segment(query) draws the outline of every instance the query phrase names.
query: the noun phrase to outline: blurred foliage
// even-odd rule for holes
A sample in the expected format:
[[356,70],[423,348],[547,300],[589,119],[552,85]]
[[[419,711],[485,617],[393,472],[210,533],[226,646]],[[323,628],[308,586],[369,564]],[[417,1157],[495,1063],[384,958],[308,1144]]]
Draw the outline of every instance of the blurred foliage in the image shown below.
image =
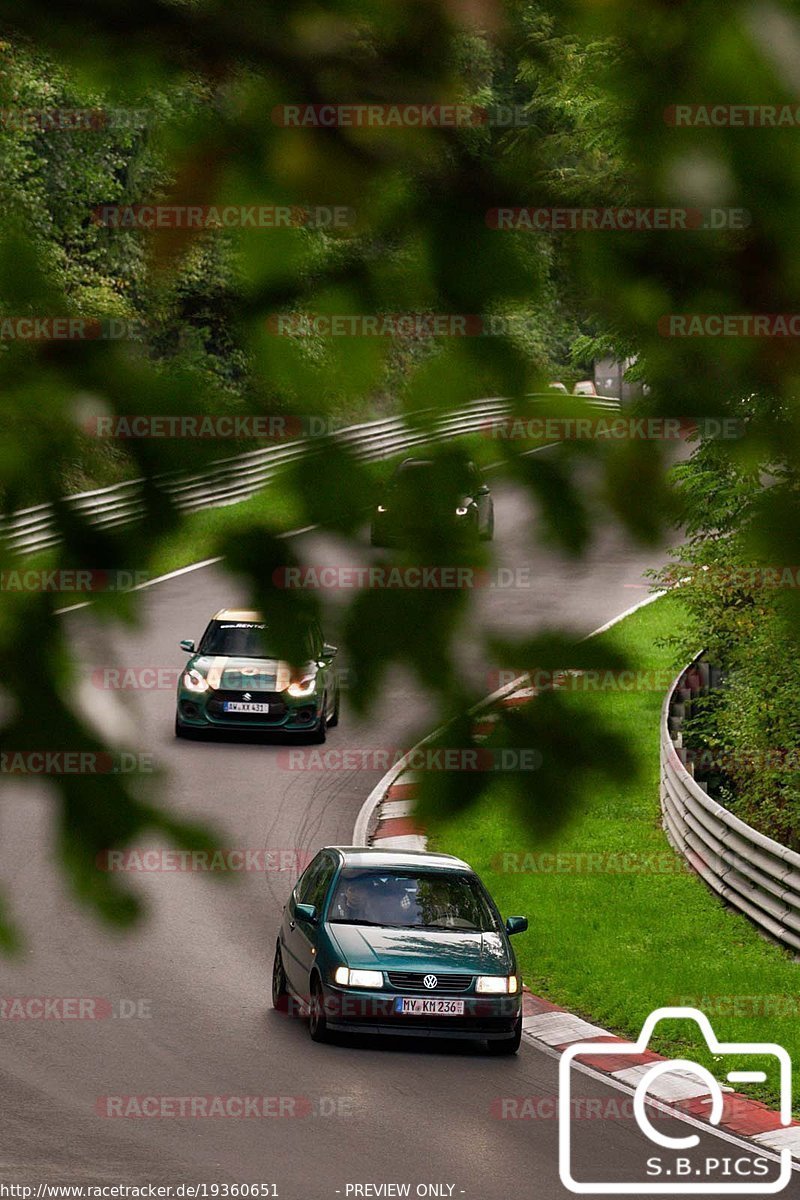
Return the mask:
[[[795,541],[800,499],[795,462],[784,452],[768,458],[734,459],[723,441],[708,438],[698,442],[690,460],[675,469],[680,518],[687,536],[670,565],[655,574],[661,584],[679,589],[689,619],[672,640],[686,663],[702,648],[715,670],[713,690],[696,702],[685,728],[685,743],[691,748],[695,776],[707,783],[714,796],[741,817],[784,844],[800,849],[800,713],[796,700],[800,686],[800,659],[797,653],[797,630],[800,617],[800,568]],[[741,408],[742,436],[747,437],[750,427],[770,423],[779,432],[791,418],[785,404],[772,398],[752,396]],[[783,540],[781,559],[764,556],[764,530],[772,528]]]
[[[302,0],[290,8],[264,0],[148,0],[133,7],[101,0],[1,0],[0,9],[1,190],[7,216],[0,234],[0,308],[4,315],[134,316],[148,327],[142,340],[0,343],[0,496],[5,512],[62,496],[69,489],[125,476],[147,478],[146,511],[136,527],[101,533],[60,503],[61,564],[136,568],[182,527],[157,477],[220,456],[218,443],[143,439],[101,443],[85,433],[92,414],[303,413],[344,418],[392,410],[418,422],[420,409],[448,410],[482,395],[507,394],[524,411],[524,396],[561,372],[583,368],[598,346],[638,357],[637,371],[651,384],[644,412],[679,418],[742,415],[746,397],[772,396],[782,418],[755,404],[744,436],[713,447],[732,525],[746,512],[748,546],[765,562],[784,562],[800,538],[798,505],[775,506],[792,491],[800,425],[795,399],[799,362],[796,338],[664,338],[657,322],[668,313],[792,312],[798,289],[800,249],[793,227],[800,197],[800,150],[795,129],[675,128],[664,117],[674,103],[789,103],[796,96],[800,25],[789,3],[740,3],[721,12],[707,0],[684,3],[494,0]],[[567,445],[557,457],[523,457],[520,445],[504,445],[505,473],[527,489],[549,540],[567,555],[581,556],[610,515],[635,538],[653,544],[674,512],[665,479],[669,443],[634,441]],[[358,666],[361,711],[391,663],[408,664],[456,721],[473,697],[460,672],[458,632],[471,617],[468,595],[371,592],[357,595],[343,621],[348,655]],[[71,704],[69,647],[46,597],[6,597],[0,610],[0,650],[6,663],[3,746],[101,744],[101,734]],[[597,730],[567,727],[556,696],[525,718],[515,715],[497,736],[541,743],[548,768],[515,776],[519,799],[540,832],[569,817],[581,771],[619,771],[619,750]],[[107,229],[91,219],[95,205],[152,202],[176,204],[337,204],[357,210],[353,231],[245,229],[210,234]],[[100,896],[83,869],[99,839],[123,844],[153,825],[180,841],[203,836],[169,821],[120,779],[94,804],[60,780],[66,861],[79,894],[115,921],[131,917],[133,904],[106,879]],[[558,234],[492,230],[485,214],[498,206],[627,204],[746,208],[753,218],[745,230]],[[462,128],[286,128],[272,118],[277,105],[357,101],[519,105],[524,124]],[[267,321],[284,313],[386,313],[509,314],[521,319],[505,337],[303,338],[275,336]],[[311,445],[316,460],[287,479],[308,518],[351,538],[370,482],[362,465],[330,447]],[[219,548],[268,612],[289,607],[270,582],[293,551],[262,515]],[[147,111],[143,125],[75,130],[14,129],[9,111],[73,107]],[[403,551],[408,561],[451,563],[465,550],[441,536]],[[787,470],[780,491],[755,488],[740,505],[739,485],[777,462]],[[586,458],[595,459],[604,480],[602,505],[588,504],[577,479]],[[115,597],[97,607],[104,620],[136,620],[135,597]],[[29,700],[29,678],[59,698],[45,716]],[[792,605],[781,618],[793,649],[798,621]],[[525,643],[509,649],[509,661],[519,662]],[[0,570],[14,561],[2,547]],[[471,786],[491,787],[489,772]]]

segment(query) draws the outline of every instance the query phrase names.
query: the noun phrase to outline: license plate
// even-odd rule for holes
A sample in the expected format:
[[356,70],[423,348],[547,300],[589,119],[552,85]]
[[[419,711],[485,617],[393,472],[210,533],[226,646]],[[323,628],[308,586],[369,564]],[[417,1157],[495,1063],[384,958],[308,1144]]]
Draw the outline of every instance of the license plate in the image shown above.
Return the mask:
[[270,708],[269,703],[249,702],[225,701],[223,707],[225,712],[238,713],[267,714]]
[[463,1000],[436,998],[419,998],[399,997],[396,1002],[395,1011],[402,1015],[419,1015],[452,1016],[464,1015],[465,1004]]

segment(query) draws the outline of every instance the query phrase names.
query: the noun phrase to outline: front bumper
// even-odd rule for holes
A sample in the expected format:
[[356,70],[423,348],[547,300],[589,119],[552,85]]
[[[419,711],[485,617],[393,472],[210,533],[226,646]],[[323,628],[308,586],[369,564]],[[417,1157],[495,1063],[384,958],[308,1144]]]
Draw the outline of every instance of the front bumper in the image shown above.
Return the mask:
[[448,1000],[464,1000],[464,1016],[403,1015],[396,1012],[396,1002],[410,993],[390,992],[371,992],[326,985],[324,989],[325,1012],[328,1026],[331,1031],[401,1036],[492,1040],[509,1038],[513,1035],[521,1009],[521,993],[514,996],[480,996],[470,993],[425,997]]
[[217,693],[191,693],[183,689],[177,695],[177,717],[183,727],[196,730],[273,731],[302,734],[310,732],[319,720],[323,706],[322,695],[312,695],[307,698],[291,698],[282,693],[271,695],[266,701],[271,706],[268,714],[226,713],[223,707],[225,700]]

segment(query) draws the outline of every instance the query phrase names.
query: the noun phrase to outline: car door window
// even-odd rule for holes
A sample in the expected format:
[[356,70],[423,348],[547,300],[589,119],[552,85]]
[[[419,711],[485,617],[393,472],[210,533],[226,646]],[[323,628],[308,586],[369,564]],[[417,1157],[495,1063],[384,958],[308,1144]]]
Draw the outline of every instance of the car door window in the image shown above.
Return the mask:
[[315,879],[322,870],[325,864],[325,856],[319,855],[312,860],[312,861],[300,878],[295,888],[294,896],[297,903],[305,903],[309,902],[306,897],[313,888]]
[[336,870],[336,861],[327,854],[322,861],[320,870],[316,873],[306,896],[302,902],[313,905],[319,914],[322,910],[329,888]]
[[312,904],[319,912],[336,868],[336,861],[329,854],[321,854],[310,865],[299,881],[296,890],[296,899],[297,903]]

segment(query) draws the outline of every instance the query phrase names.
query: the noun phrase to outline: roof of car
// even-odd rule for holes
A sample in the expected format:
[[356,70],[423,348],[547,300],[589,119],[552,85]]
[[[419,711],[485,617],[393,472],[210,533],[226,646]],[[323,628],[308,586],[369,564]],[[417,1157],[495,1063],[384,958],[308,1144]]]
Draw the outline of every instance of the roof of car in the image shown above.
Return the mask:
[[262,622],[263,618],[262,614],[254,611],[230,609],[221,609],[214,614],[212,620],[220,620],[244,622]]
[[394,868],[409,867],[431,869],[473,871],[468,863],[452,855],[419,850],[392,850],[373,847],[335,845],[324,848],[336,851],[342,855],[345,866],[361,867]]

